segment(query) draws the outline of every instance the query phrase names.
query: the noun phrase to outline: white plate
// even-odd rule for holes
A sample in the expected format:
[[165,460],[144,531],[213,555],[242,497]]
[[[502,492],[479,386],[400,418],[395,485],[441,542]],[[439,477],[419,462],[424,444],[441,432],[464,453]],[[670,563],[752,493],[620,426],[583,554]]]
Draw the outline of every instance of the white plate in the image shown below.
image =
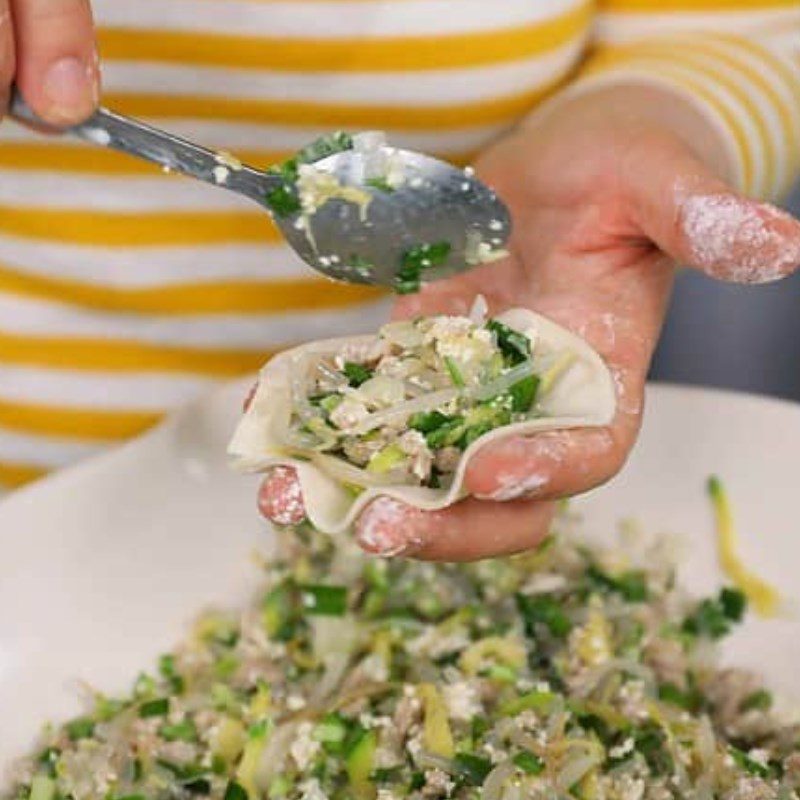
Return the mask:
[[[255,480],[235,476],[226,469],[224,450],[247,384],[228,387],[173,418],[157,430],[118,451],[71,470],[0,502],[0,774],[32,741],[45,720],[79,712],[77,685],[81,679],[106,692],[125,690],[140,669],[151,667],[156,656],[177,641],[193,616],[207,604],[236,604],[250,591],[258,574],[249,561],[254,549],[268,547],[268,531],[254,511]],[[795,577],[800,549],[798,454],[800,450],[800,406],[751,397],[668,387],[653,387],[641,442],[625,473],[611,485],[581,501],[589,532],[606,535],[621,517],[636,516],[650,529],[684,534],[693,546],[685,576],[692,589],[709,592],[720,582],[713,549],[712,523],[703,483],[712,472],[722,476],[734,501],[747,559],[796,602],[800,596]],[[763,670],[777,688],[790,691],[798,686],[791,665],[800,663],[800,622],[791,619],[771,622],[751,621],[727,645],[732,659]]]

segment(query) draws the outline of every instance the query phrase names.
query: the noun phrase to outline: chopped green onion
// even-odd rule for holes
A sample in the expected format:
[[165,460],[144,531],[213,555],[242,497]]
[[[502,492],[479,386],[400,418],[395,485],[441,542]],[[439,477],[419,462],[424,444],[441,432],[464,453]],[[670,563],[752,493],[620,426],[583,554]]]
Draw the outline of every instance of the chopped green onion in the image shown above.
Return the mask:
[[190,718],[174,724],[164,724],[159,730],[159,734],[167,741],[183,741],[192,742],[197,741],[197,730],[194,723]]
[[230,780],[228,783],[223,796],[223,800],[248,800],[248,795],[244,788],[234,780]]
[[352,362],[346,362],[342,370],[344,374],[353,388],[357,388],[370,379],[373,375],[373,370],[363,365]]
[[393,193],[395,190],[388,182],[385,178],[379,177],[367,179],[364,184],[383,192],[389,194]]
[[90,737],[94,732],[95,726],[95,722],[91,719],[87,717],[81,717],[73,720],[66,724],[65,730],[71,741],[76,741]]
[[142,703],[139,707],[139,718],[151,718],[168,714],[170,706],[169,698],[160,698]]
[[169,683],[171,687],[176,694],[182,694],[185,688],[185,684],[184,680],[178,673],[175,666],[174,656],[170,654],[160,656],[159,665],[159,670],[161,674]]
[[695,688],[691,688],[683,690],[673,684],[668,683],[660,686],[658,690],[658,695],[661,700],[691,712],[697,712],[703,704],[703,695]]
[[518,594],[516,599],[518,608],[523,617],[527,635],[533,638],[537,636],[536,628],[540,625],[546,627],[555,638],[565,638],[572,629],[572,623],[562,609],[558,601],[546,595],[541,595],[534,597]]
[[531,375],[510,386],[509,393],[512,400],[512,411],[516,413],[526,413],[530,411],[536,399],[540,382],[540,379],[536,375]]
[[735,747],[730,746],[729,749],[730,754],[737,766],[743,769],[750,774],[765,779],[772,777],[773,773],[772,768],[768,765],[763,764],[751,758],[747,754]]
[[490,320],[485,327],[495,334],[499,347],[510,366],[514,366],[529,359],[531,355],[531,344],[528,337],[496,320]]
[[545,768],[545,764],[543,760],[531,752],[525,751],[519,753],[512,759],[513,764],[528,774],[537,775],[542,773]]
[[645,573],[637,570],[628,571],[617,577],[612,576],[604,572],[596,564],[592,564],[587,568],[586,575],[592,585],[619,594],[629,602],[644,602],[648,596],[648,590]]
[[463,388],[466,384],[462,373],[456,361],[451,357],[447,356],[444,359],[445,366],[455,387]]
[[299,212],[302,207],[299,199],[295,193],[288,184],[283,184],[269,191],[265,197],[265,202],[268,208],[279,218],[283,219]]
[[29,800],[52,800],[56,795],[56,783],[52,778],[41,775],[37,775],[32,778]]
[[303,606],[309,614],[325,616],[343,616],[347,610],[347,588],[343,586],[311,585],[301,587]]
[[471,753],[462,753],[456,754],[453,760],[453,765],[458,775],[468,783],[475,786],[481,786],[493,768],[492,762],[488,759]]
[[743,618],[746,607],[746,599],[743,593],[736,589],[724,588],[720,593],[717,599],[707,599],[702,601],[691,615],[684,620],[683,627],[683,632],[697,636],[706,636],[712,639],[717,639],[721,638],[729,633],[734,622],[739,622]]
[[411,294],[417,292],[421,287],[422,272],[432,267],[439,266],[445,262],[451,250],[450,242],[443,241],[438,243],[418,245],[412,248],[403,255],[401,261],[401,268],[398,272],[395,288],[398,294]]
[[768,710],[772,707],[773,701],[773,695],[768,691],[763,689],[754,692],[746,697],[742,702],[740,708],[741,713],[753,710]]

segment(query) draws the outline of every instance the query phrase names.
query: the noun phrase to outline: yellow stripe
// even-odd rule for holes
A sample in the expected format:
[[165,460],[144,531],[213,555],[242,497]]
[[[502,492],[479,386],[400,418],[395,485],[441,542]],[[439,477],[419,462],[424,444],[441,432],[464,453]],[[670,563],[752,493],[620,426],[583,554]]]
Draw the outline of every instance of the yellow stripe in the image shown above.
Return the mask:
[[335,73],[413,71],[472,67],[524,59],[550,52],[578,38],[589,27],[591,2],[584,3],[551,19],[524,26],[465,34],[369,38],[313,39],[279,38],[117,28],[101,28],[98,34],[100,49],[104,59],[160,62],[246,69]]
[[0,425],[11,430],[42,436],[53,436],[98,441],[130,438],[153,426],[162,418],[164,414],[129,411],[112,411],[97,409],[90,410],[56,406],[31,404],[20,404],[0,399]]
[[157,371],[192,374],[216,377],[233,377],[258,370],[274,353],[269,351],[257,352],[244,350],[208,349],[95,339],[21,336],[0,333],[0,362],[69,370],[128,372]]
[[[702,52],[698,55],[695,50],[703,51],[705,42],[699,39],[687,39],[668,43],[661,40],[654,40],[629,48],[612,48],[609,53],[622,57],[631,57],[641,60],[653,60],[654,64],[659,66],[664,63],[672,63],[676,66],[691,66],[697,72],[711,77],[739,101],[757,129],[764,156],[765,168],[765,187],[773,188],[777,172],[777,156],[773,139],[770,133],[768,123],[758,106],[748,94],[725,74],[702,59]],[[681,52],[676,60],[676,46]]]
[[715,34],[715,39],[719,39],[748,52],[769,64],[783,79],[796,98],[798,105],[800,105],[800,79],[784,61],[771,52],[769,48],[764,47],[749,39],[723,34]]
[[[35,143],[0,143],[0,168],[42,171],[56,171],[108,176],[154,176],[161,172],[159,167],[142,160],[108,150],[70,145],[55,140]],[[240,150],[235,154],[242,162],[258,168],[264,168],[282,161],[292,155],[290,151]],[[461,153],[431,154],[461,167],[475,159],[475,151]],[[177,174],[164,178],[181,179]]]
[[383,293],[373,288],[317,279],[258,281],[223,281],[139,289],[126,289],[29,274],[0,265],[0,292],[9,292],[39,299],[68,303],[94,310],[166,315],[207,314],[241,314],[300,311],[351,306],[379,298]]
[[753,189],[754,159],[749,140],[737,117],[717,96],[695,81],[659,62],[657,71],[627,56],[614,56],[603,54],[594,57],[583,73],[589,75],[606,72],[611,69],[629,66],[632,70],[652,75],[654,79],[665,78],[670,82],[678,84],[689,90],[713,109],[722,119],[733,136],[740,154],[745,191]]
[[79,245],[115,246],[196,245],[238,242],[256,242],[274,244],[283,240],[266,212],[235,212],[213,211],[209,212],[139,211],[130,213],[97,211],[72,211],[22,207],[0,206],[0,233],[29,238],[50,240]]
[[797,8],[797,0],[600,0],[600,7],[602,11],[620,12],[636,12],[669,13],[679,11],[685,12],[744,11],[765,11],[777,9],[788,9]]
[[28,465],[11,462],[0,462],[0,484],[10,489],[15,489],[39,479],[45,476],[49,471],[41,466]]
[[[162,173],[161,168],[146,161],[107,149],[78,146],[55,140],[47,140],[30,143],[0,142],[0,168],[79,172],[87,174],[110,175],[151,176]],[[242,150],[235,154],[243,163],[262,168],[281,162],[292,155],[292,151]],[[164,177],[178,179],[178,174]]]
[[104,95],[104,102],[115,110],[142,118],[211,120],[289,126],[314,126],[350,130],[378,128],[389,131],[437,131],[495,124],[508,124],[529,111],[564,80],[564,76],[558,76],[549,83],[524,92],[483,101],[463,104],[398,105],[343,104],[295,101],[242,99],[198,96],[169,96],[141,93],[115,92]]

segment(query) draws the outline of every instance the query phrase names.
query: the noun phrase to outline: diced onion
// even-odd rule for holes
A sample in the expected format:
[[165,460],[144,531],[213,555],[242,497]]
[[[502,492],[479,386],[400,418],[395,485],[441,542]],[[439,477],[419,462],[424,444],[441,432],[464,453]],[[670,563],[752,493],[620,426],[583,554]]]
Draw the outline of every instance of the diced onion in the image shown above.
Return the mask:
[[470,396],[477,401],[487,400],[506,392],[514,385],[520,381],[534,374],[534,366],[532,361],[528,360],[514,367],[490,383],[470,391]]
[[313,453],[310,457],[312,462],[328,475],[343,483],[361,487],[376,487],[396,485],[409,482],[409,480],[394,472],[390,472],[381,474],[368,472],[367,471],[351,465],[339,458],[318,453]]
[[456,388],[432,393],[383,411],[371,414],[347,432],[354,435],[361,435],[395,421],[401,421],[416,413],[423,413],[432,411],[458,398],[459,392]]
[[568,758],[564,766],[556,777],[555,781],[556,787],[559,791],[566,792],[588,774],[588,773],[602,762],[602,758],[595,753],[587,753]]
[[506,782],[515,774],[515,768],[513,764],[510,760],[506,760],[495,766],[486,778],[483,784],[481,796],[483,800],[500,800],[503,796],[503,789]]

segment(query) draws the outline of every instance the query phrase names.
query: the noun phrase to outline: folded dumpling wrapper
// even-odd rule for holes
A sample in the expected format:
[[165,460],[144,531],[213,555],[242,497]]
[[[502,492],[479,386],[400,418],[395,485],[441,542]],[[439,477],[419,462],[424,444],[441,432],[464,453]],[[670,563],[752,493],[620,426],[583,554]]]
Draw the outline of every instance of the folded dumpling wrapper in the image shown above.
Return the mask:
[[450,506],[467,495],[462,485],[465,468],[471,457],[489,441],[511,435],[533,435],[546,431],[608,425],[614,417],[616,404],[615,383],[604,361],[584,340],[546,318],[526,309],[513,309],[496,318],[516,331],[536,336],[533,354],[534,367],[539,363],[543,369],[562,354],[572,354],[573,360],[546,395],[537,404],[541,417],[495,429],[477,440],[464,452],[450,487],[439,489],[401,485],[365,489],[358,497],[311,462],[284,456],[276,431],[288,429],[292,407],[291,366],[301,355],[336,354],[346,345],[368,344],[376,340],[375,335],[350,337],[314,342],[287,351],[273,358],[262,370],[256,392],[231,441],[229,451],[235,468],[245,472],[261,472],[278,465],[289,465],[297,470],[308,518],[318,530],[332,535],[347,531],[363,508],[378,496],[389,496],[420,509],[435,510]]

